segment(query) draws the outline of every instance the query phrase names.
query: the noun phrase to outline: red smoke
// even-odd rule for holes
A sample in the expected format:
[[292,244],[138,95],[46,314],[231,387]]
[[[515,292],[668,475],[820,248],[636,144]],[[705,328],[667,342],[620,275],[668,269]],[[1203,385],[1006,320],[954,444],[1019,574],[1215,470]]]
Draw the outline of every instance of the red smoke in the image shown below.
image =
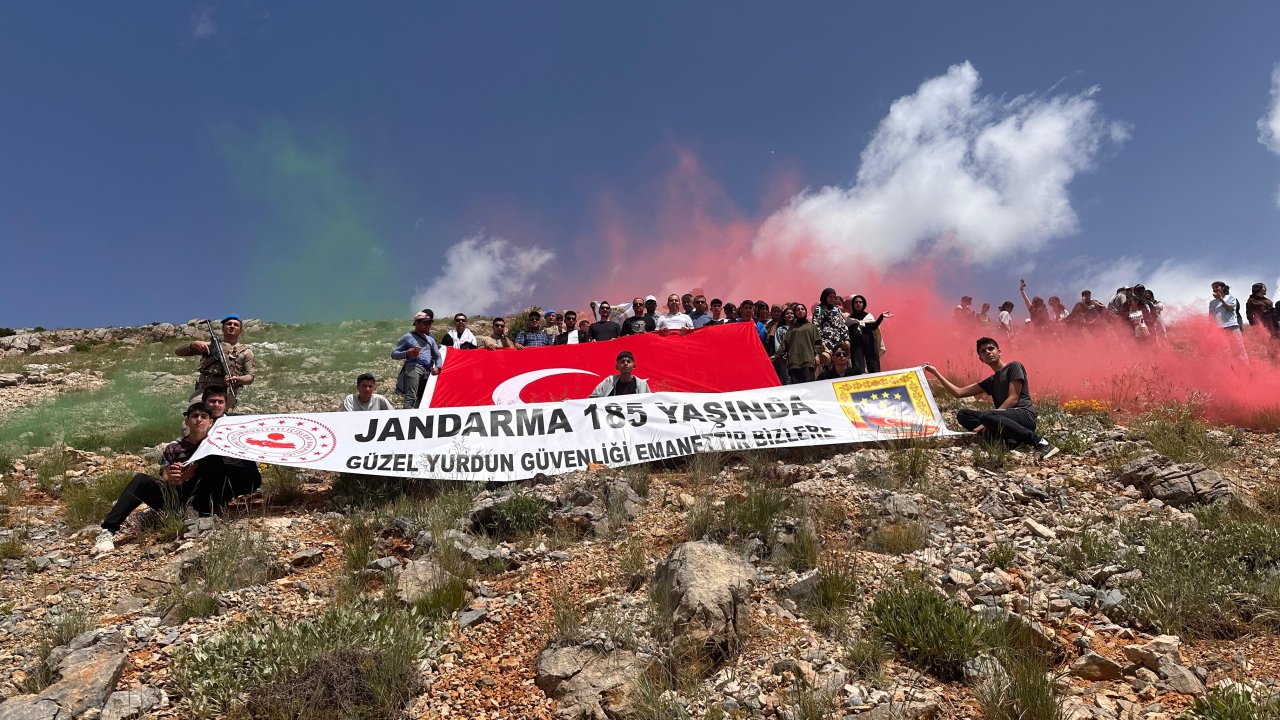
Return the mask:
[[1139,411],[1161,404],[1195,401],[1211,420],[1271,431],[1280,423],[1280,374],[1275,371],[1277,348],[1261,331],[1246,331],[1251,363],[1235,359],[1226,334],[1204,316],[1181,319],[1170,328],[1168,344],[1149,339],[1140,344],[1121,330],[1100,329],[1089,337],[1067,327],[1058,335],[1043,335],[1021,328],[1026,315],[1015,284],[1008,288],[971,287],[963,292],[975,297],[974,309],[990,301],[993,322],[1003,301],[1013,300],[1018,331],[1012,339],[998,336],[995,326],[959,326],[951,316],[959,296],[940,292],[936,273],[945,267],[952,285],[969,271],[961,259],[933,255],[881,270],[858,261],[834,256],[814,242],[775,248],[757,231],[782,198],[795,194],[794,177],[783,178],[766,195],[775,199],[759,218],[742,214],[716,181],[707,177],[693,153],[678,150],[678,162],[664,182],[663,199],[656,211],[644,216],[626,213],[617,199],[606,194],[599,203],[600,231],[579,242],[581,282],[561,282],[554,307],[577,307],[582,317],[591,298],[624,302],[635,296],[656,295],[661,309],[667,294],[697,291],[737,304],[742,298],[763,299],[772,304],[798,300],[812,307],[824,287],[832,287],[846,298],[858,293],[867,297],[869,312],[892,311],[881,327],[887,351],[881,362],[885,369],[910,367],[929,361],[960,386],[982,379],[990,371],[978,362],[973,342],[984,333],[999,339],[1005,360],[1021,360],[1027,367],[1033,396],[1055,395],[1064,400],[1099,400],[1118,410]]

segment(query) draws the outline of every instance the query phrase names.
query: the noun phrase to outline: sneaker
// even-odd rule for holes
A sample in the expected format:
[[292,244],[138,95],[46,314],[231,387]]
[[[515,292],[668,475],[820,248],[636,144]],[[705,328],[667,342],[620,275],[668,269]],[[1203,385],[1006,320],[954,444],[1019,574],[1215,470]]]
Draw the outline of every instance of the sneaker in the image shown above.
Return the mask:
[[1042,439],[1036,444],[1035,449],[1042,459],[1047,459],[1054,456],[1060,452],[1059,448],[1049,443],[1047,440]]
[[115,549],[113,532],[104,528],[100,532],[95,540],[94,549],[95,553],[104,553],[112,551]]

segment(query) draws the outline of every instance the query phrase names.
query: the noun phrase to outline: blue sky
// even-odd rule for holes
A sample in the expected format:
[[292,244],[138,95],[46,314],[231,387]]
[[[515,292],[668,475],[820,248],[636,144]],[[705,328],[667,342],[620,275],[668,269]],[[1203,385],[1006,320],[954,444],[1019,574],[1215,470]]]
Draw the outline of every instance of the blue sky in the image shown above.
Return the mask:
[[[1259,140],[1259,122],[1271,108],[1280,4],[1086,3],[1055,4],[677,3],[436,4],[435,3],[7,3],[0,7],[0,247],[7,264],[0,287],[0,326],[89,326],[185,320],[231,312],[281,321],[394,315],[423,300],[444,309],[506,310],[528,301],[563,302],[572,288],[628,275],[653,244],[714,243],[705,234],[686,241],[652,218],[664,215],[681,158],[696,157],[698,186],[713,187],[714,211],[725,224],[766,225],[802,187],[821,205],[821,187],[855,188],[824,242],[843,233],[845,218],[881,245],[904,242],[912,252],[880,259],[889,273],[930,250],[933,234],[957,216],[945,213],[919,226],[885,221],[867,230],[866,208],[910,215],[900,194],[870,192],[862,157],[869,144],[887,147],[886,120],[895,101],[920,93],[929,81],[977,90],[961,140],[1008,117],[1058,118],[1058,100],[1081,111],[1049,166],[1069,169],[1039,201],[1016,198],[1027,173],[995,174],[994,212],[1016,205],[990,238],[979,221],[966,225],[945,256],[967,260],[939,277],[943,292],[1011,295],[1021,274],[1047,294],[1132,276],[1185,300],[1208,275],[1225,274],[1239,292],[1258,279],[1275,284],[1280,157]],[[603,207],[617,208],[628,227],[623,255],[600,252]],[[727,283],[669,261],[648,285],[679,279]],[[754,237],[754,252],[763,254],[794,240],[789,233]],[[610,281],[618,296],[666,290]],[[946,182],[925,205],[947,205]],[[968,168],[984,179],[991,166]]]

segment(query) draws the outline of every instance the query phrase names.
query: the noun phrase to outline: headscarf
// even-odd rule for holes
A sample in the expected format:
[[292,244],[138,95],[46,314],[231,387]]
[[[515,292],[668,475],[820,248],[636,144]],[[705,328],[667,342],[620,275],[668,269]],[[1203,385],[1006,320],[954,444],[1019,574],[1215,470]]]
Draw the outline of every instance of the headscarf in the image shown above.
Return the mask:
[[[859,294],[853,296],[850,299],[850,317],[856,320],[864,320],[869,314],[866,309],[867,303],[865,296]],[[860,299],[863,301],[863,307],[861,311],[855,309],[855,302]]]

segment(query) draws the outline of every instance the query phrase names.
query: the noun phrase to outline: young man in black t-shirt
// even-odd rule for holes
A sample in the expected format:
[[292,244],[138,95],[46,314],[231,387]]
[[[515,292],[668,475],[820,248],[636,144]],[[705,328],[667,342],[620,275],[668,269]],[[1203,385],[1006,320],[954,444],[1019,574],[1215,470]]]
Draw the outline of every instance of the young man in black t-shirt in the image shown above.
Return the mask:
[[957,421],[965,429],[980,435],[1001,438],[1014,445],[1021,444],[1031,445],[1043,458],[1050,458],[1060,450],[1036,433],[1037,419],[1028,385],[1026,370],[1020,362],[1014,361],[1006,364],[1001,359],[1001,352],[997,341],[987,336],[977,340],[976,347],[980,360],[992,369],[993,374],[979,383],[958,387],[942,375],[929,363],[924,364],[923,369],[937,379],[948,393],[957,398],[969,397],[985,393],[991,396],[995,409],[987,411],[980,411],[964,408],[957,411]]
[[607,302],[601,302],[598,307],[601,320],[590,325],[588,331],[589,341],[605,341],[615,339],[621,336],[623,332],[622,327],[617,323],[609,319],[613,307]]
[[593,398],[647,393],[651,392],[649,385],[645,379],[634,376],[634,372],[636,365],[634,354],[627,349],[619,352],[616,358],[616,367],[618,374],[604,378],[597,386],[588,397]]

